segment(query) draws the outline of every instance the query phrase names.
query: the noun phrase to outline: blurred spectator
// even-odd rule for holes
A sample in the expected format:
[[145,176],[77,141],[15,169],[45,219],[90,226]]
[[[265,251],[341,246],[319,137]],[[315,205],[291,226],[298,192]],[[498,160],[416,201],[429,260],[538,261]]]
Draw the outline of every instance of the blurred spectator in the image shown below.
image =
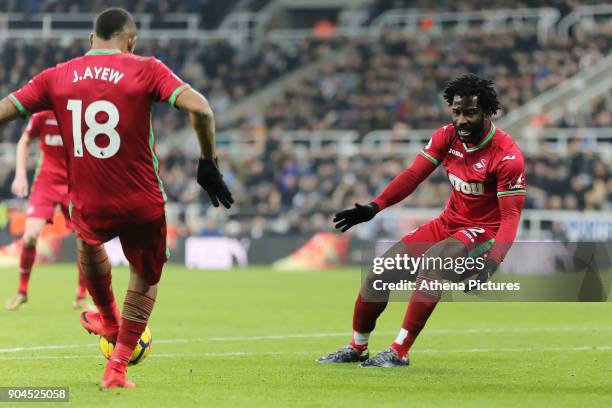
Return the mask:
[[573,128],[577,127],[594,128],[612,128],[612,92],[609,92],[604,95],[595,99],[589,103],[582,105],[574,110],[566,110],[557,121],[549,124],[548,127],[563,128]]
[[154,15],[153,25],[156,17],[171,13],[190,13],[200,16],[201,28],[208,29],[216,28],[225,16],[237,4],[238,0],[215,1],[211,0],[133,0],[127,1],[109,0],[10,0],[0,0],[0,10],[5,13],[99,13],[109,7],[122,7],[133,13],[146,13]]
[[[612,25],[603,24],[595,30],[584,31],[578,28],[569,39],[553,37],[545,45],[538,42],[535,33],[498,30],[484,35],[478,31],[448,36],[413,35],[394,33],[371,39],[344,39],[349,55],[346,61],[325,65],[315,78],[294,84],[279,98],[273,101],[264,111],[263,118],[268,127],[280,125],[287,129],[354,129],[363,134],[375,129],[390,129],[400,124],[412,128],[434,128],[449,120],[449,112],[440,95],[447,81],[463,73],[472,72],[493,79],[502,103],[501,115],[513,110],[583,69],[587,59],[590,65],[612,51]],[[595,120],[603,124],[612,123],[612,114],[602,108]]]
[[[219,113],[228,108],[236,101],[277,79],[284,74],[313,60],[332,49],[335,43],[331,41],[305,40],[292,43],[283,47],[270,43],[265,43],[260,53],[251,54],[235,47],[226,40],[202,42],[195,41],[163,40],[138,40],[136,51],[140,55],[157,57],[165,63],[184,80],[207,96],[215,112]],[[48,67],[64,61],[84,54],[90,46],[86,38],[67,42],[57,40],[45,40],[42,45],[40,40],[6,39],[0,42],[0,57],[4,63],[0,67],[0,93],[5,95],[21,86],[29,79]],[[154,108],[153,122],[156,135],[162,138],[187,125],[187,115],[176,115],[171,107],[157,104]],[[24,127],[24,122],[16,121],[3,128],[0,138],[0,142],[17,142]]]
[[[411,163],[414,157],[402,157],[392,153],[370,152],[362,151],[349,157],[338,157],[336,153],[325,149],[321,154],[311,155],[289,148],[286,144],[265,142],[264,147],[240,158],[225,159],[226,180],[236,199],[230,218],[226,224],[217,224],[222,229],[231,223],[234,235],[259,236],[264,233],[311,232],[330,228],[334,212],[358,202],[367,202],[381,192],[392,179]],[[601,160],[595,152],[576,140],[565,158],[543,149],[535,154],[526,155],[526,173],[529,190],[527,208],[539,209],[600,210],[612,209],[612,174],[609,164]],[[162,160],[161,173],[165,183],[169,201],[187,204],[208,203],[208,199],[195,184],[195,163],[184,163],[183,153],[175,150]],[[441,208],[448,198],[450,186],[443,169],[439,168],[406,201],[397,205],[412,208]],[[185,184],[193,185],[194,194],[185,194]]]

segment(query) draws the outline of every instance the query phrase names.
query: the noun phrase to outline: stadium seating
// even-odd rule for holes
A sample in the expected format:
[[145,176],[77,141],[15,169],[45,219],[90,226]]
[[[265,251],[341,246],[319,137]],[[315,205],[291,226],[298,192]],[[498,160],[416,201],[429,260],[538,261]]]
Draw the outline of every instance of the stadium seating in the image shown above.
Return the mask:
[[449,119],[439,92],[448,79],[469,70],[490,77],[495,81],[505,114],[578,72],[582,62],[593,61],[609,53],[612,48],[612,37],[607,29],[589,33],[581,33],[566,40],[557,37],[544,44],[538,44],[534,34],[509,32],[477,33],[449,38],[443,37],[418,37],[395,34],[387,36],[382,40],[352,40],[347,45],[351,51],[350,63],[325,68],[316,79],[303,82],[292,87],[265,112],[264,119],[268,126],[280,125],[287,129],[357,129],[363,133],[376,129],[390,129],[397,123],[403,123],[412,128],[434,128]]
[[[238,224],[241,234],[256,229],[274,232],[313,231],[329,228],[329,218],[338,208],[372,198],[403,168],[410,163],[413,156],[383,155],[372,158],[363,150],[347,159],[326,153],[296,154],[296,146],[274,137],[276,130],[326,130],[349,129],[362,136],[372,130],[434,128],[449,122],[449,115],[440,93],[447,80],[466,71],[482,74],[495,81],[503,106],[503,114],[513,110],[605,56],[612,50],[612,28],[604,23],[595,30],[576,27],[568,38],[553,36],[543,44],[532,31],[509,30],[473,31],[445,36],[435,33],[410,34],[397,32],[384,33],[381,37],[310,37],[288,42],[263,41],[261,48],[250,49],[227,40],[140,40],[137,51],[143,55],[155,55],[208,97],[218,115],[287,74],[318,60],[331,49],[348,52],[348,62],[328,62],[310,79],[293,83],[259,115],[250,115],[226,127],[260,134],[261,145],[248,154],[237,157],[226,155],[222,162],[225,177],[237,200],[230,223],[223,227],[231,229]],[[612,205],[612,185],[608,182],[610,168],[585,142],[575,141],[569,155],[544,151],[527,155],[527,171],[530,190],[527,208],[546,209],[609,209]],[[46,67],[84,53],[88,47],[85,40],[38,40],[4,38],[0,44],[0,56],[5,63],[0,68],[0,93],[6,94]],[[183,206],[198,206],[197,211],[204,215],[206,208],[198,204],[208,200],[195,182],[195,163],[178,149],[160,149],[161,170],[170,202]],[[608,95],[545,126],[558,127],[612,127]],[[22,2],[0,1],[5,11],[89,12],[98,8],[97,2]],[[448,185],[443,173],[435,173],[425,187],[418,190],[405,204],[409,207],[440,207],[447,197]],[[154,127],[159,141],[168,140],[187,125],[187,118],[166,106],[158,106],[154,115]],[[203,1],[184,2],[136,2],[135,12],[195,12]],[[0,137],[1,142],[17,142],[25,123],[18,122],[6,126]],[[406,6],[406,2],[379,0],[369,11],[371,21],[389,8]],[[0,193],[3,198],[10,198],[11,173],[4,172]],[[464,2],[435,2],[440,10],[462,11]],[[485,2],[490,7],[511,7],[520,4],[501,0]],[[563,16],[571,10],[568,0],[554,1]],[[550,2],[524,1],[528,7],[550,6]],[[409,2],[414,7],[426,10],[430,2]],[[184,225],[189,233],[196,233],[202,225]],[[181,210],[178,219],[187,224],[185,211]]]

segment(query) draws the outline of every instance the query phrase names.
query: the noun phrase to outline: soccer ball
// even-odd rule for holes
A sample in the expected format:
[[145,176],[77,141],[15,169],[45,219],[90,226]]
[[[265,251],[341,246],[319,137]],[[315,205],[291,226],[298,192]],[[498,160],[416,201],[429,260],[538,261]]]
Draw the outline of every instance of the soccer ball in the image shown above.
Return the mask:
[[[133,352],[129,361],[129,365],[135,365],[143,361],[149,354],[151,350],[152,344],[152,337],[151,332],[148,326],[147,326],[139,339],[135,349]],[[109,342],[106,338],[101,336],[99,342],[101,351],[104,356],[108,359],[111,357],[114,349],[114,343]]]

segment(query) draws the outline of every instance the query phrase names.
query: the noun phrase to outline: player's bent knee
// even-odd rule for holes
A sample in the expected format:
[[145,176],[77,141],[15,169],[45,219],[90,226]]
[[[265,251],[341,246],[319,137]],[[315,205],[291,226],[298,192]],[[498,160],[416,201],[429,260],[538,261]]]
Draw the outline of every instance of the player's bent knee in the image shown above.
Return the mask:
[[38,237],[40,233],[36,231],[32,232],[26,232],[23,237],[23,243],[24,247],[30,248],[35,247],[37,243]]

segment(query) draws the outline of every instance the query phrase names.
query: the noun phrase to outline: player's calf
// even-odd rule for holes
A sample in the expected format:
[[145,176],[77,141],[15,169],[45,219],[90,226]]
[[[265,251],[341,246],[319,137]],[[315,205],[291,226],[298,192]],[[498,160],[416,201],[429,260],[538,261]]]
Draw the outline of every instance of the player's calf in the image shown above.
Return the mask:
[[[79,239],[77,242],[77,256],[79,271],[83,276],[83,282],[91,296],[98,310],[103,323],[106,326],[114,328],[119,326],[120,322],[119,318],[120,314],[116,304],[112,287],[112,279],[111,266],[104,248],[102,245],[90,245]],[[85,324],[84,327],[90,331],[96,331],[89,329]]]
[[425,263],[426,267],[422,267],[419,271],[416,282],[416,288],[413,292],[399,333],[395,341],[391,344],[390,348],[400,360],[408,360],[408,354],[413,344],[426,324],[442,295],[442,291],[436,288],[436,283],[445,279],[454,280],[461,276],[452,271],[443,268],[441,263],[435,261],[450,258],[466,257],[467,253],[465,246],[455,238],[450,237],[431,247],[425,254],[425,259],[433,261]]
[[[376,324],[376,320],[385,309],[389,299],[389,290],[375,290],[374,281],[381,278],[371,268],[363,281],[360,292],[355,302],[353,317],[353,337],[348,345],[330,354],[317,359],[317,362],[326,363],[340,363],[363,362],[369,358],[368,346],[368,342],[370,334],[374,329]],[[400,241],[386,251],[383,257],[394,258],[398,255],[404,254],[407,250],[404,242]],[[388,271],[387,278],[393,281],[399,281],[405,277],[402,271],[398,270]]]

